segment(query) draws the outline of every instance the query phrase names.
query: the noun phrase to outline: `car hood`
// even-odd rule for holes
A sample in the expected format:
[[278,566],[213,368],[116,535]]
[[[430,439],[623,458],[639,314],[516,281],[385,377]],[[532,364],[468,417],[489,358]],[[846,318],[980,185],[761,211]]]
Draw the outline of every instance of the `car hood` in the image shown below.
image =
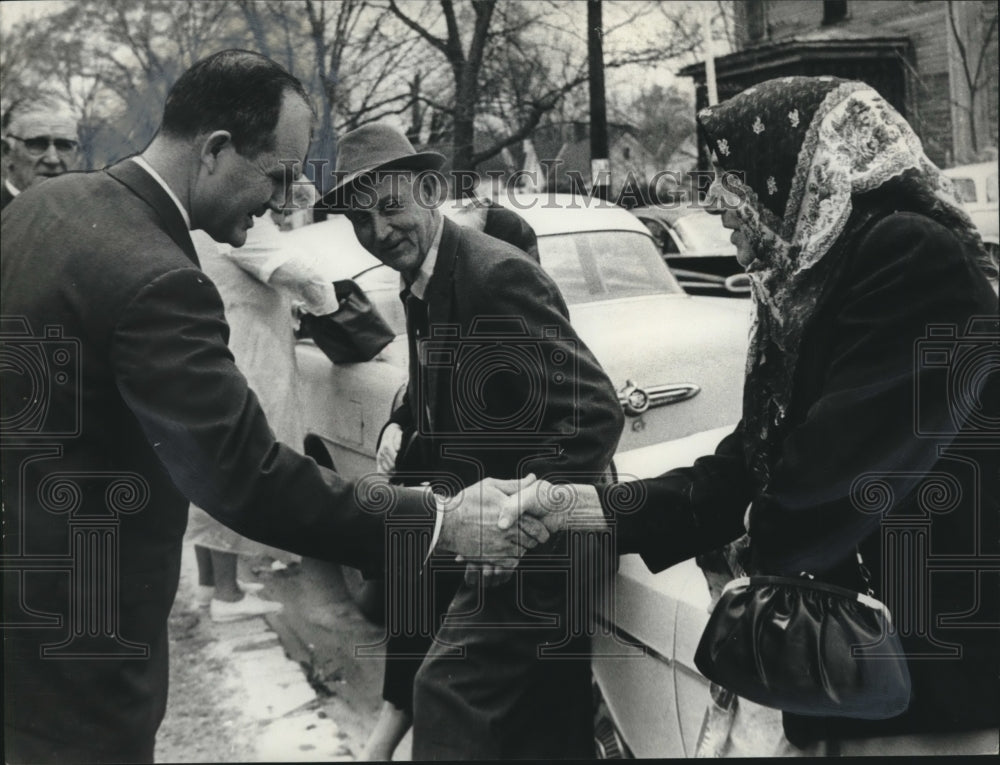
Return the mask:
[[684,296],[655,295],[571,306],[571,321],[579,335],[601,363],[617,391],[622,391],[630,381],[643,390],[665,385],[686,383],[698,386],[698,393],[687,400],[656,406],[637,416],[627,416],[619,450],[632,449],[725,425],[739,419],[751,307],[750,302]]

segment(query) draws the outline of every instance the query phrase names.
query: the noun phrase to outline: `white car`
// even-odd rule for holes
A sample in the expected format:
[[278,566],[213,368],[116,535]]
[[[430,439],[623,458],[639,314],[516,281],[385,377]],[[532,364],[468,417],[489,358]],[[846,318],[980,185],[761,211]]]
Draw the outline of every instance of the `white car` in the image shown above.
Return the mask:
[[996,267],[1000,250],[1000,194],[998,194],[998,161],[965,165],[947,169],[942,172],[951,180],[956,194],[975,224]]

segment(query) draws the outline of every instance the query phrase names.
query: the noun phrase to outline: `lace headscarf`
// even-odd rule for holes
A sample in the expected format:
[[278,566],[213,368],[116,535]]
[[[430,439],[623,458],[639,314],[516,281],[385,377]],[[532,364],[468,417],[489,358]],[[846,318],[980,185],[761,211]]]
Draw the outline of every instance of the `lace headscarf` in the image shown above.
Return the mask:
[[870,85],[828,77],[786,77],[764,82],[698,114],[698,120],[723,172],[710,191],[710,196],[736,210],[756,259],[746,268],[752,284],[755,312],[748,357],[743,416],[747,462],[760,489],[766,488],[784,431],[803,331],[817,309],[843,247],[868,219],[854,212],[854,199],[892,183],[893,192],[907,198],[906,209],[927,215],[947,226],[959,239],[982,251],[981,239],[952,192],[950,181],[925,157],[920,141],[908,124]]

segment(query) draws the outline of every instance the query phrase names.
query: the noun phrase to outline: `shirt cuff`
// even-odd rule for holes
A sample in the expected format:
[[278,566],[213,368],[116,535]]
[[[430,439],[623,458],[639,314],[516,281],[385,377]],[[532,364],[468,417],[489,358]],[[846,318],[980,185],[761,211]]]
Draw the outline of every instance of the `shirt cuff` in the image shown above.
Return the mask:
[[434,498],[436,511],[435,524],[431,540],[427,554],[424,560],[424,565],[426,565],[435,548],[439,538],[443,524],[443,520],[445,509],[445,503],[443,498],[431,491],[431,496]]

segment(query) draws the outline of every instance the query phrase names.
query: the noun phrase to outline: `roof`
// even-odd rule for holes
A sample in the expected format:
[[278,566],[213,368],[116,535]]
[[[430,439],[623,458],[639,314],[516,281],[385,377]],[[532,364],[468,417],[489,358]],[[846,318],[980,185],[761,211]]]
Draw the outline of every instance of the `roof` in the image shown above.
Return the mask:
[[516,194],[497,199],[500,204],[517,212],[534,230],[538,237],[573,232],[620,230],[637,232],[649,236],[648,229],[635,217],[622,207],[609,202],[604,202],[581,195],[563,194]]
[[[831,59],[839,61],[851,58],[871,59],[894,58],[905,53],[910,48],[910,39],[905,36],[871,36],[840,29],[825,29],[781,40],[761,43],[714,59],[717,73],[730,76],[752,71],[775,68],[798,62]],[[705,68],[703,61],[683,67],[677,74],[703,81]]]

